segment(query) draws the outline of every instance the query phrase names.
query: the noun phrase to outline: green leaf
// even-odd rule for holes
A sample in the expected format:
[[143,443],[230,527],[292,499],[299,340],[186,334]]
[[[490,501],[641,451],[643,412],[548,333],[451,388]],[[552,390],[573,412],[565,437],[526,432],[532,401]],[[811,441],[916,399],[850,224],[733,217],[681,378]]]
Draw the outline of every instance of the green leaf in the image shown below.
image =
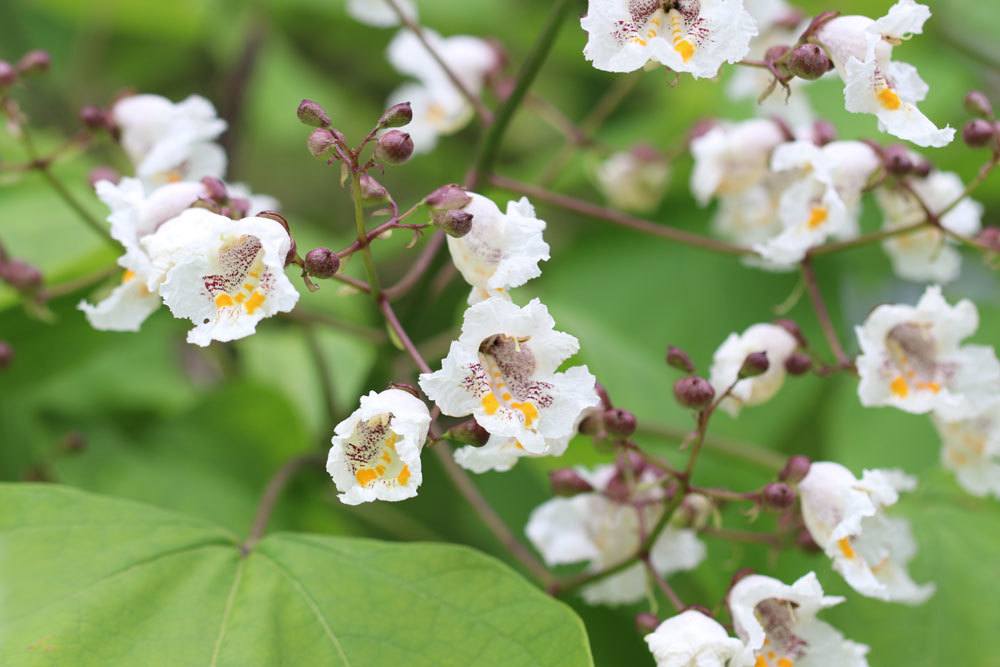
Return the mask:
[[123,665],[339,665],[359,667],[403,664],[414,667],[571,666],[592,664],[583,626],[570,609],[529,585],[501,563],[464,547],[426,543],[404,544],[284,533],[267,536],[244,558],[234,535],[202,521],[140,505],[53,485],[0,485],[0,664],[11,667],[72,664],[76,667]]

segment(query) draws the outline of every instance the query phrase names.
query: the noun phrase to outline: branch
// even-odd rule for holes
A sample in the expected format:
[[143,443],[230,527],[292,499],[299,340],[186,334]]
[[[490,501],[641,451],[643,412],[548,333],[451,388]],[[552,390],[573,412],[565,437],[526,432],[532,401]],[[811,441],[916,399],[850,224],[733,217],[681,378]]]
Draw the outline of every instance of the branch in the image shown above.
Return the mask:
[[263,537],[272,514],[282,492],[293,477],[303,468],[315,465],[322,466],[326,460],[326,454],[314,454],[300,455],[292,459],[279,469],[268,483],[260,502],[249,534],[247,538],[240,548],[241,554],[246,556]]
[[852,368],[853,364],[840,343],[836,330],[832,322],[825,302],[820,291],[814,270],[808,255],[800,264],[804,282],[818,320],[831,351],[834,355],[839,366],[845,369]]
[[416,285],[432,263],[437,253],[445,242],[445,233],[439,230],[431,238],[415,262],[402,278],[395,284],[385,289],[384,294],[391,300],[396,300],[407,294]]
[[[779,471],[785,464],[785,459],[781,454],[748,442],[732,440],[707,434],[704,441],[704,447],[756,465],[769,471]],[[653,436],[682,441],[689,435],[688,431],[664,425],[649,424],[640,421],[638,425],[638,432]]]

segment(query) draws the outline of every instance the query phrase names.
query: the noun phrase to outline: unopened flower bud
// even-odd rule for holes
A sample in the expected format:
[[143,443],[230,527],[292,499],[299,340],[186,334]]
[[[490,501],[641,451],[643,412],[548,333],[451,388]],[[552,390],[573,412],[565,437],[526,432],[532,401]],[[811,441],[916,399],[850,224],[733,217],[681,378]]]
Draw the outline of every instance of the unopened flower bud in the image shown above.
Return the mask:
[[446,434],[449,439],[462,444],[479,447],[485,445],[489,439],[490,435],[473,417],[450,428]]
[[969,92],[964,99],[964,106],[969,113],[980,117],[988,119],[993,117],[993,108],[988,98],[983,92],[974,90]]
[[812,130],[812,142],[818,146],[823,146],[837,139],[837,133],[835,128],[830,122],[823,120],[818,120],[813,123]]
[[984,146],[994,138],[996,131],[994,124],[989,121],[982,119],[974,119],[965,124],[962,131],[962,136],[965,143],[971,147],[980,147]]
[[796,537],[796,544],[799,548],[808,553],[818,553],[822,551],[822,548],[816,543],[808,529],[802,528]]
[[435,225],[450,236],[457,238],[463,237],[471,231],[473,223],[473,215],[463,210],[449,210],[436,212],[432,213],[432,220]]
[[613,404],[610,398],[610,396],[605,387],[601,383],[597,382],[595,384],[595,390],[600,400],[600,407],[604,409],[609,409],[613,407]]
[[764,61],[771,64],[775,63],[787,54],[790,49],[790,47],[786,45],[776,45],[768,48],[765,52],[764,57]]
[[933,169],[932,163],[924,157],[920,157],[913,162],[912,172],[915,176],[923,178],[929,175]]
[[793,484],[797,483],[803,480],[809,472],[811,465],[811,461],[808,456],[800,455],[792,455],[787,461],[783,469],[779,472],[778,477],[779,480]]
[[51,63],[51,57],[48,52],[41,50],[33,50],[25,54],[19,61],[17,65],[17,70],[22,74],[29,74],[44,73],[49,70]]
[[635,432],[637,425],[637,421],[634,414],[626,410],[618,408],[613,408],[605,411],[603,415],[605,426],[610,433],[621,436],[627,437]]
[[120,173],[116,170],[107,166],[100,166],[92,169],[88,176],[88,181],[91,187],[95,187],[98,182],[103,181],[108,181],[116,185],[121,179]]
[[10,366],[13,361],[15,355],[13,347],[6,341],[0,340],[0,370],[4,370]]
[[409,102],[402,102],[394,105],[385,111],[379,120],[378,126],[384,128],[394,128],[404,126],[411,122],[413,117],[412,109]]
[[802,375],[810,371],[812,367],[812,359],[806,354],[795,350],[786,360],[784,365],[786,370],[790,375],[797,376]]
[[311,132],[307,140],[307,147],[309,151],[314,157],[323,158],[329,151],[333,149],[336,143],[334,135],[329,129],[323,128],[317,128]]
[[992,251],[1000,253],[1000,227],[992,226],[986,226],[977,236],[977,241],[984,245]]
[[18,259],[12,259],[0,264],[0,278],[19,291],[28,291],[36,289],[41,285],[43,278],[41,271],[34,266]]
[[693,141],[698,138],[705,135],[719,124],[719,120],[712,118],[705,118],[699,120],[694,124],[689,132],[688,141]]
[[398,130],[390,130],[380,136],[376,143],[375,152],[376,158],[385,163],[397,165],[405,162],[413,155],[414,145],[409,134]]
[[605,434],[603,416],[603,410],[599,407],[588,409],[580,421],[578,428],[578,432],[583,435],[592,436],[601,436]]
[[449,184],[440,187],[435,190],[426,197],[424,201],[427,206],[433,210],[448,210],[461,209],[467,206],[472,200],[471,196],[460,186],[453,184]]
[[17,70],[7,61],[0,60],[0,87],[8,87],[14,84],[17,79]]
[[684,527],[699,530],[705,527],[715,510],[715,505],[710,498],[698,493],[689,493],[683,499],[677,513],[677,521],[675,527]]
[[656,615],[649,612],[641,612],[636,614],[635,619],[635,626],[638,633],[643,636],[654,632],[660,624],[660,620]]
[[321,105],[314,101],[307,99],[303,99],[298,106],[296,114],[299,120],[305,125],[313,127],[328,127],[331,121],[328,115]]
[[796,77],[808,80],[818,79],[833,67],[831,60],[820,46],[810,43],[797,46],[791,53],[787,61],[787,67],[790,73]]
[[310,250],[305,257],[305,269],[310,276],[323,279],[331,277],[336,274],[340,267],[340,258],[329,248],[321,247]]
[[906,147],[899,144],[894,144],[885,148],[882,152],[883,161],[886,171],[894,175],[904,175],[912,171],[914,164],[909,151]]
[[674,384],[673,389],[676,400],[683,406],[695,409],[705,408],[715,397],[715,390],[707,380],[698,376],[688,376],[679,379]]
[[388,201],[389,197],[389,193],[385,187],[367,173],[362,173],[359,179],[361,191],[362,200],[367,203],[382,203]]
[[214,201],[220,203],[226,202],[229,198],[226,186],[220,179],[209,176],[205,176],[200,180],[205,189],[207,196]]
[[789,485],[782,482],[774,482],[765,486],[762,493],[762,498],[765,506],[771,509],[780,510],[786,509],[792,506],[795,501],[795,492]]
[[667,347],[666,358],[666,362],[669,366],[688,373],[694,373],[695,367],[689,355],[683,350],[673,345]]
[[549,480],[552,491],[554,495],[565,497],[571,497],[583,493],[591,492],[594,490],[591,484],[575,471],[571,468],[562,468],[553,470],[549,472]]
[[775,320],[774,323],[782,328],[794,337],[799,345],[802,347],[807,347],[807,341],[799,325],[793,320],[786,318]]
[[741,379],[756,377],[764,373],[768,370],[770,365],[766,351],[761,351],[748,354],[737,376]]
[[105,129],[108,125],[108,120],[106,112],[98,106],[89,105],[81,108],[79,115],[80,121],[88,128],[94,130]]

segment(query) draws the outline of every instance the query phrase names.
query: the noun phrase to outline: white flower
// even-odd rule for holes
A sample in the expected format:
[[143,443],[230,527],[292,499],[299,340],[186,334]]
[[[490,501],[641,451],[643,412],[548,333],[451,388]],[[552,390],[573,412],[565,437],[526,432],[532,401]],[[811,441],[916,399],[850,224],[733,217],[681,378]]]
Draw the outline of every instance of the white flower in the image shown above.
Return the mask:
[[863,595],[889,601],[919,604],[927,600],[934,592],[934,584],[917,585],[910,577],[906,568],[916,553],[916,546],[908,524],[904,519],[887,517],[884,510],[898,501],[898,491],[909,491],[916,487],[916,480],[897,470],[865,470],[860,481],[842,465],[830,462],[812,463],[808,474],[799,486],[803,519],[813,539],[832,560],[834,569],[840,573],[851,587]]
[[137,169],[135,174],[150,186],[179,181],[196,181],[205,176],[222,178],[226,167],[226,157],[221,147],[212,142],[226,129],[226,123],[217,117],[215,110],[209,101],[199,96],[192,96],[176,104],[161,96],[142,94],[123,98],[112,108],[112,116],[121,133],[120,143]]
[[842,602],[843,597],[825,596],[814,573],[810,572],[789,586],[776,579],[760,575],[750,575],[739,580],[732,588],[727,598],[736,633],[746,644],[748,651],[752,653],[755,667],[867,667],[868,647],[846,639],[839,631],[815,617],[819,612]]
[[[433,149],[439,136],[452,134],[463,128],[475,114],[472,106],[417,37],[410,30],[401,30],[389,45],[387,55],[389,61],[400,73],[413,77],[417,81],[405,84],[391,94],[389,104],[407,101],[411,103],[413,119],[406,129],[413,140],[415,153],[424,153]],[[499,56],[495,48],[483,39],[462,35],[445,38],[433,31],[425,29],[423,35],[441,57],[468,92],[477,96],[483,88],[487,75],[499,65]]]
[[687,610],[662,622],[654,632],[644,637],[656,661],[657,667],[725,667],[743,653],[743,645],[740,640],[730,637],[723,626],[713,619],[696,610]]
[[[195,326],[188,334],[187,341],[204,347],[213,340],[228,341],[251,335],[260,320],[280,312],[289,312],[298,300],[298,293],[284,273],[284,262],[290,247],[290,238],[282,225],[272,219],[251,217],[235,221],[203,209],[190,209],[161,226],[156,232],[142,240],[142,245],[152,259],[155,272],[148,285],[150,290],[157,289],[175,317],[191,319]],[[162,274],[162,284],[155,283]]]
[[970,493],[979,496],[992,495],[1000,500],[1000,400],[978,415],[958,421],[949,421],[936,417],[934,421],[942,441],[941,460],[943,465],[954,472],[960,485]]
[[554,322],[545,306],[536,299],[523,308],[501,298],[494,297],[468,308],[465,313],[460,338],[452,344],[439,372],[421,374],[419,385],[446,415],[456,417],[472,415],[491,436],[514,438],[529,453],[544,454],[552,440],[571,437],[582,412],[598,403],[594,378],[583,365],[556,372],[561,363],[578,351],[578,340],[571,335],[554,330]]
[[642,213],[654,210],[659,204],[663,196],[669,177],[669,166],[662,154],[648,146],[640,145],[628,151],[621,151],[613,154],[600,164],[596,172],[596,182],[603,195],[612,206],[623,210]]
[[786,139],[780,127],[771,120],[756,119],[733,124],[720,124],[694,140],[691,144],[691,150],[695,163],[691,178],[691,189],[697,200],[704,205],[714,196],[736,194],[760,183],[767,174],[771,151]]
[[101,330],[122,331],[137,331],[145,319],[159,307],[161,301],[156,291],[151,291],[148,284],[153,276],[152,262],[140,244],[141,239],[156,231],[159,226],[188,208],[205,193],[203,184],[196,182],[183,182],[168,184],[158,188],[148,195],[139,179],[126,178],[116,185],[107,180],[96,183],[97,196],[112,209],[108,219],[111,224],[110,235],[125,248],[125,254],[117,261],[125,270],[120,284],[103,300],[95,306],[83,301],[78,305],[93,327]]
[[[392,27],[400,25],[399,17],[387,0],[347,0],[347,13],[356,20],[364,24],[376,27]],[[411,0],[395,0],[403,14],[411,20],[417,20],[417,11]]]
[[[961,255],[950,239],[938,229],[928,226],[921,230],[888,238],[882,244],[889,256],[895,273],[901,278],[917,282],[948,283],[958,278],[961,266]],[[892,229],[908,226],[926,220],[925,212],[913,195],[903,189],[882,187],[876,190],[876,197],[884,216],[884,229]],[[910,185],[931,211],[941,211],[963,194],[964,186],[957,173],[936,171],[923,178],[909,180]],[[965,198],[939,219],[942,226],[951,231],[966,236],[972,236],[980,229],[983,206],[972,199]]]
[[874,309],[862,326],[855,328],[862,353],[856,362],[860,378],[858,393],[864,406],[893,406],[911,413],[937,412],[945,419],[960,419],[977,413],[1000,392],[1000,364],[992,347],[977,345],[960,346],[961,341],[974,333],[978,326],[978,312],[972,301],[964,300],[952,307],[945,301],[938,286],[930,286],[916,306],[900,305],[881,305]]
[[783,229],[780,234],[753,247],[768,262],[778,265],[790,265],[802,260],[810,248],[819,245],[831,236],[848,237],[856,235],[859,204],[862,191],[872,173],[880,166],[880,159],[868,145],[855,141],[835,141],[820,147],[808,141],[795,141],[778,146],[773,153],[771,166],[774,171],[794,171],[799,177],[786,188],[780,199],[779,216]]
[[377,393],[373,391],[360,399],[360,407],[336,426],[327,463],[327,470],[338,488],[340,501],[351,506],[377,500],[398,501],[415,497],[422,480],[421,451],[426,439],[431,420],[428,409],[423,402],[408,392],[398,389],[390,389]]
[[742,0],[676,0],[667,11],[660,0],[589,0],[587,15],[581,19],[581,26],[589,35],[583,54],[597,69],[614,72],[627,72],[639,69],[652,60],[678,72],[688,72],[697,78],[714,77],[723,63],[740,61],[747,53],[751,38],[757,34],[757,28],[750,14],[744,9]]
[[820,28],[816,36],[826,48],[839,74],[845,83],[845,107],[850,112],[876,114],[880,130],[922,146],[940,147],[949,144],[954,136],[953,128],[938,129],[915,105],[926,97],[929,88],[912,66],[891,60],[893,46],[915,34],[921,33],[923,24],[931,15],[928,8],[911,0],[899,0],[884,18],[874,21],[864,16],[844,16],[833,19]]
[[765,179],[756,185],[731,195],[723,195],[718,198],[718,206],[713,222],[713,231],[718,235],[739,244],[748,246],[765,241],[780,233],[781,227],[778,213],[781,194],[786,186],[787,178],[782,174],[769,174]]
[[[616,466],[606,465],[591,471],[584,469],[576,470],[595,488],[595,492],[580,494],[571,498],[553,498],[533,510],[526,527],[526,534],[549,566],[588,561],[588,571],[595,572],[620,563],[635,554],[640,544],[640,523],[651,528],[663,513],[662,503],[644,501],[641,512],[630,502],[616,502],[601,493],[616,474]],[[654,568],[663,575],[696,567],[705,558],[705,548],[692,530],[667,527],[652,546],[650,555]],[[625,570],[588,585],[580,591],[584,599],[590,604],[628,604],[642,599],[648,589],[643,563],[636,563]],[[642,499],[651,501],[663,496],[661,490],[657,496],[647,491]],[[640,482],[655,481],[647,478],[651,472],[640,472]]]
[[[754,324],[741,334],[732,333],[715,352],[710,373],[710,381],[718,397],[736,382],[729,396],[721,402],[720,407],[733,415],[737,415],[744,406],[760,405],[774,396],[783,384],[786,375],[785,361],[797,348],[797,340],[781,326],[770,324]],[[736,380],[748,354],[765,351],[769,362],[768,370],[757,376]]]
[[471,202],[462,209],[473,216],[471,231],[459,239],[448,235],[447,242],[453,262],[463,277],[473,288],[468,299],[471,305],[493,296],[504,294],[511,288],[520,286],[541,274],[539,262],[549,260],[549,247],[542,237],[547,223],[536,218],[534,209],[527,198],[508,202],[506,213],[501,212],[493,201],[481,195],[470,192]]
[[492,435],[484,446],[465,446],[455,451],[454,458],[459,465],[476,473],[483,473],[489,471],[504,472],[510,470],[520,458],[545,456],[558,457],[565,453],[573,436],[572,434],[556,438],[546,438],[544,446],[539,452],[530,452],[523,447],[516,438],[512,437]]

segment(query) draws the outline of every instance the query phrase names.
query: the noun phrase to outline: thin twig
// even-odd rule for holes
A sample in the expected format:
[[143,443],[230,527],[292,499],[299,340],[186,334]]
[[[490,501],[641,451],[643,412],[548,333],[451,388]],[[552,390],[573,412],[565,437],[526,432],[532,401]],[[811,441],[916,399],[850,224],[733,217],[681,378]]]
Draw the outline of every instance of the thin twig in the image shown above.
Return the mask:
[[386,335],[382,330],[335,317],[328,314],[297,308],[292,311],[282,314],[283,318],[306,324],[320,324],[370,341],[376,344],[380,344],[386,342]]
[[117,266],[112,266],[103,268],[92,273],[65,282],[44,287],[37,295],[38,299],[42,301],[46,301],[64,296],[93,285],[102,281],[118,272],[122,269]]
[[244,556],[250,553],[254,546],[262,539],[272,514],[282,492],[290,481],[301,469],[311,466],[322,466],[326,459],[326,454],[313,453],[298,456],[292,459],[280,468],[268,483],[258,506],[249,535],[241,546],[241,552]]
[[820,291],[814,270],[808,255],[800,264],[803,278],[812,304],[818,320],[831,351],[834,355],[839,366],[843,368],[850,368],[852,364],[840,342],[838,335],[830,317],[828,309]]
[[[780,470],[785,464],[785,457],[778,453],[751,443],[733,440],[707,434],[704,441],[704,446],[709,449],[756,465],[769,471]],[[656,437],[668,438],[673,440],[682,441],[689,435],[689,431],[664,425],[652,424],[640,421],[638,425],[638,432]]]
[[686,607],[682,600],[665,579],[655,568],[650,557],[646,554],[642,559],[648,574],[657,585],[677,612],[683,611]]
[[415,262],[401,279],[395,284],[385,289],[384,292],[390,300],[395,301],[408,293],[416,285],[433,262],[436,255],[445,241],[445,233],[439,230],[435,232]]
[[372,297],[378,301],[380,294],[380,287],[376,268],[368,240],[365,224],[365,220],[360,182],[360,174],[356,171],[351,176],[351,185],[357,236],[365,268]]

